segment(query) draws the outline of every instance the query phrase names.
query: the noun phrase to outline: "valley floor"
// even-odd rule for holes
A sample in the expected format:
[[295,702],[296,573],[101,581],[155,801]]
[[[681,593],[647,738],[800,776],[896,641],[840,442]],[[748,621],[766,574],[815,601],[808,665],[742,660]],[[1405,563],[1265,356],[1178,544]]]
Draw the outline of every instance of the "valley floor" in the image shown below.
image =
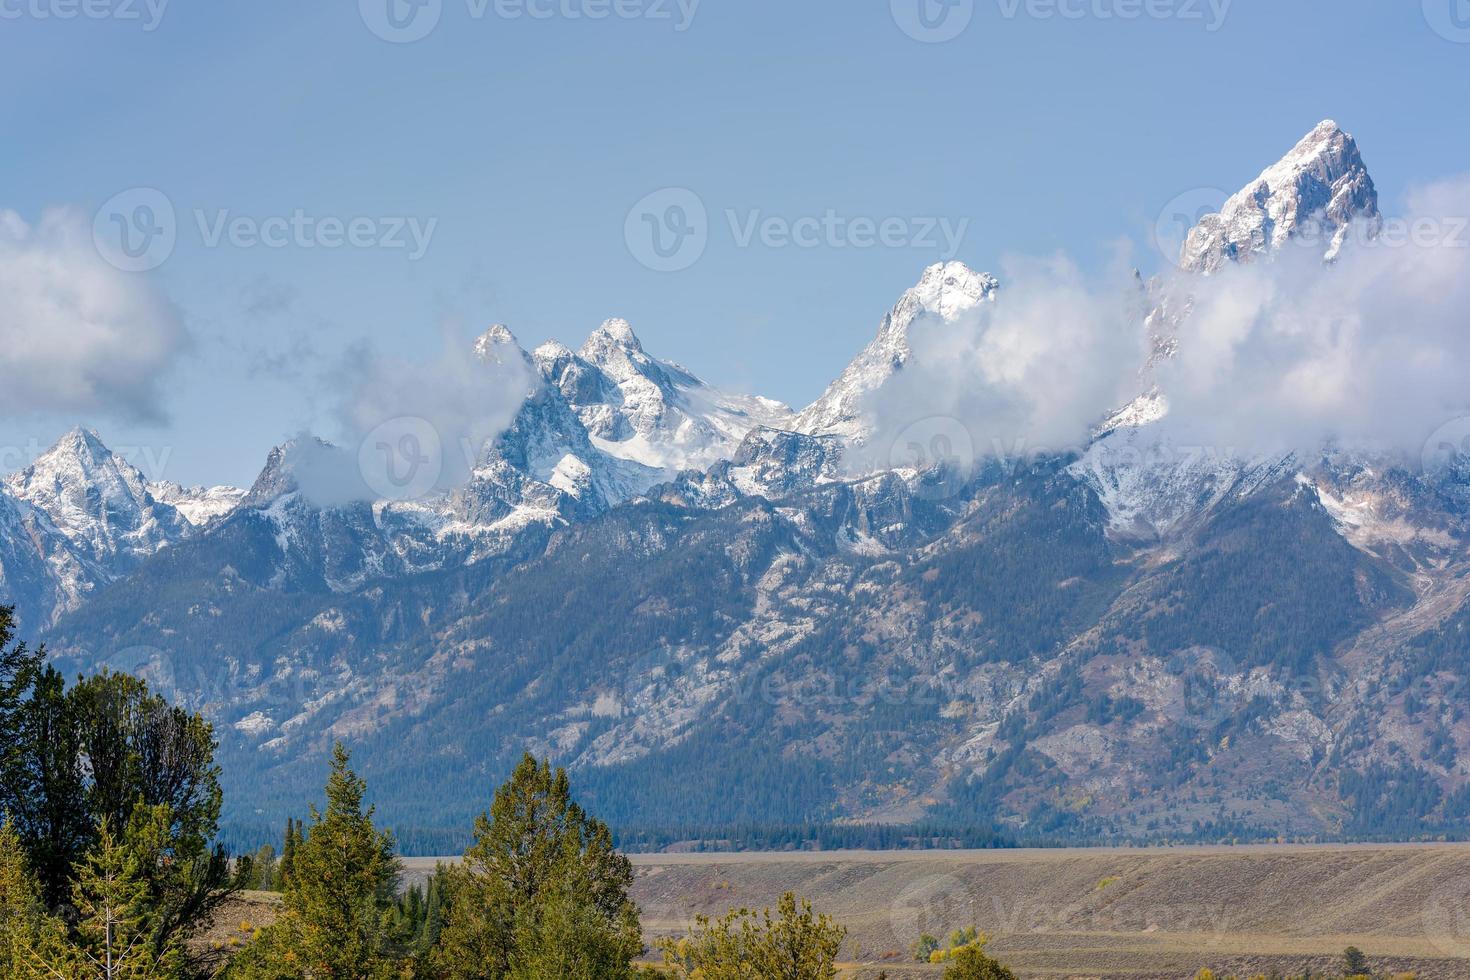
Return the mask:
[[[634,890],[650,936],[682,932],[697,914],[717,915],[732,907],[772,905],[783,891],[793,890],[849,928],[850,976],[937,977],[941,970],[910,963],[906,950],[919,933],[943,934],[972,923],[993,937],[991,951],[1024,977],[1187,978],[1204,966],[1219,974],[1338,969],[1344,947],[1360,946],[1376,970],[1415,972],[1420,979],[1470,978],[1470,844],[1422,845],[1320,845],[924,852],[830,852],[632,855],[638,878]],[[407,859],[410,876],[432,871],[435,859]]]

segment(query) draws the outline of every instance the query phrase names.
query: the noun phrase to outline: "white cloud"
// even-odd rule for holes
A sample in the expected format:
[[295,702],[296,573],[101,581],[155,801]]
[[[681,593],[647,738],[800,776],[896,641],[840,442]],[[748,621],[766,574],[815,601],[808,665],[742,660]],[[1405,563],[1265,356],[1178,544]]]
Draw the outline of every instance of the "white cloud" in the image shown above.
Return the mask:
[[1171,405],[1168,429],[1192,444],[1226,446],[1254,452],[1319,449],[1326,441],[1417,453],[1430,432],[1470,406],[1470,192],[1470,178],[1429,187],[1412,196],[1408,218],[1388,224],[1388,239],[1370,241],[1359,235],[1334,264],[1326,266],[1306,249],[1288,249],[1271,262],[1229,268],[1205,280],[1174,281],[1169,288],[1193,297],[1193,312],[1180,327],[1178,356],[1160,367],[1158,380]]
[[[1159,286],[1171,310],[1191,309],[1177,328],[1177,354],[1141,374],[1147,351],[1142,294],[1120,273],[1102,288],[1086,281],[1067,258],[1009,261],[995,303],[982,305],[956,323],[920,319],[911,330],[912,358],[868,403],[876,430],[858,463],[882,463],[915,423],[934,415],[956,420],[973,440],[975,456],[1011,457],[1084,447],[1095,425],[1156,383],[1169,402],[1169,417],[1152,431],[1174,443],[1241,454],[1319,451],[1329,443],[1418,455],[1426,439],[1443,424],[1470,411],[1470,182],[1468,177],[1427,187],[1411,196],[1405,218],[1386,221],[1379,239],[1359,230],[1332,265],[1322,262],[1320,245],[1287,248],[1270,260],[1230,266],[1209,277],[1179,273]],[[954,429],[939,430],[952,444]]]
[[289,463],[303,492],[320,506],[336,506],[356,500],[414,500],[461,486],[468,481],[487,447],[506,429],[538,380],[518,347],[508,344],[492,347],[484,357],[453,330],[445,330],[440,349],[424,359],[385,355],[365,345],[353,349],[327,382],[339,399],[335,412],[341,448],[329,447],[307,438],[298,438]]
[[161,384],[190,340],[175,307],[148,279],[113,268],[94,249],[90,223],[76,210],[48,210],[33,228],[11,211],[0,211],[0,409],[9,414],[109,415],[130,420],[157,421],[165,417]]
[[1137,286],[1127,278],[1111,291],[1090,286],[1072,261],[1057,256],[1048,260],[1008,259],[1003,266],[1000,291],[994,303],[982,303],[953,323],[929,315],[915,321],[908,334],[912,357],[877,393],[866,406],[876,429],[859,463],[895,463],[913,426],[938,415],[958,423],[973,445],[952,448],[960,456],[1014,456],[1086,446],[1091,430],[1107,412],[1131,400],[1138,392],[1138,370],[1147,353]]

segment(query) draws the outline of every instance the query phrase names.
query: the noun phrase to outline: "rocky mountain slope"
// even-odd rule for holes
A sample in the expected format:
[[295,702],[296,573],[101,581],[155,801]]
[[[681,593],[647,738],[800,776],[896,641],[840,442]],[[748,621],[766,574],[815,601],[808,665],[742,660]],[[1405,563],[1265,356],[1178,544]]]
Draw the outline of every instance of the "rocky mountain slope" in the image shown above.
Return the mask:
[[[982,302],[1005,302],[996,279],[952,262],[932,267],[882,322],[877,336],[816,403],[797,414],[764,399],[722,393],[645,351],[626,322],[608,320],[578,351],[553,343],[526,353],[503,326],[486,332],[477,354],[527,363],[536,382],[509,428],[482,451],[463,487],[414,500],[325,503],[302,489],[313,460],[343,451],[306,441],[277,449],[246,496],[147,487],[86,438],[68,438],[58,459],[14,477],[0,498],[0,562],[11,597],[64,613],[43,634],[67,667],[132,669],[212,714],[221,734],[232,826],[272,828],[315,781],[329,739],[351,739],[388,819],[408,831],[461,824],[524,747],[569,763],[598,810],[621,826],[690,837],[737,825],[863,821],[999,828],[1018,837],[1046,839],[1419,835],[1470,832],[1470,722],[1462,707],[1470,629],[1470,515],[1458,467],[1427,475],[1405,461],[1334,450],[1261,459],[1149,452],[1168,407],[1154,392],[1104,424],[1086,451],[1061,457],[983,460],[973,471],[853,471],[844,459],[868,434],[871,396],[908,364],[913,323],[953,324]],[[1329,260],[1350,223],[1377,221],[1376,193],[1351,138],[1326,122],[1189,237],[1184,261],[1199,276],[1243,257],[1258,262],[1323,225]],[[1158,336],[1154,358],[1173,357],[1166,327],[1188,311],[1150,306],[1139,317]]]

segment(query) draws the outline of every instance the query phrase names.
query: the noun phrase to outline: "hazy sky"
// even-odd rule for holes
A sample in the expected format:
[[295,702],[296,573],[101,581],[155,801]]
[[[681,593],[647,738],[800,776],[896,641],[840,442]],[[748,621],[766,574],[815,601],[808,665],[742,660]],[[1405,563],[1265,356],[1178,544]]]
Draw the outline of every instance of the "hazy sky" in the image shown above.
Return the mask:
[[[507,322],[528,348],[554,336],[575,347],[605,317],[627,317],[652,353],[683,363],[712,382],[808,403],[872,334],[880,317],[929,262],[950,257],[998,271],[1004,256],[1067,253],[1085,275],[1102,276],[1126,245],[1145,272],[1160,266],[1152,229],[1178,196],[1202,188],[1238,189],[1323,118],[1333,117],[1357,137],[1390,214],[1412,186],[1470,170],[1470,3],[1454,0],[947,0],[745,0],[390,0],[173,0],[0,0],[0,134],[0,328],[0,446],[7,469],[78,421],[96,427],[111,445],[147,447],[165,479],[249,483],[272,445],[304,429],[331,435],[339,385],[364,352],[428,362],[492,322]],[[94,240],[129,229],[134,255],[102,249],[125,273],[99,262]]]

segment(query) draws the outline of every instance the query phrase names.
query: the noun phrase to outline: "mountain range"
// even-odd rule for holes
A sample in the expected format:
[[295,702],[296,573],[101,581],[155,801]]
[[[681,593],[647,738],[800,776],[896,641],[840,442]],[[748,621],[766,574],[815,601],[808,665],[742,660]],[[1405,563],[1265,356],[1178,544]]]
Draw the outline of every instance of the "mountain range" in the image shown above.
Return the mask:
[[[998,278],[953,262],[931,266],[883,319],[875,338],[813,404],[799,411],[769,399],[723,391],[646,352],[627,321],[607,320],[577,350],[552,342],[528,352],[499,324],[474,342],[483,366],[525,368],[529,392],[507,428],[478,451],[463,484],[410,499],[325,501],[311,491],[311,468],[346,451],[305,437],[275,449],[248,490],[152,483],[87,429],[76,429],[0,488],[0,595],[68,670],[127,669],[211,716],[222,744],[228,822],[243,835],[271,833],[316,781],[329,740],[348,739],[389,823],[426,832],[461,825],[526,748],[569,765],[590,804],[616,826],[679,840],[735,827],[843,824],[990,828],[1018,839],[1057,841],[1446,835],[1470,830],[1470,723],[1463,698],[1470,647],[1470,467],[1428,474],[1401,460],[1330,445],[1311,455],[1150,454],[1169,404],[1149,383],[1150,368],[1177,356],[1181,316],[1139,282],[1152,357],[1139,371],[1139,398],[1103,419],[1079,452],[974,462],[873,450],[875,398],[911,365],[915,324],[941,331],[1006,296]],[[1371,233],[1381,220],[1375,187],[1353,138],[1327,121],[1190,232],[1179,260],[1186,276],[1208,277],[1309,239],[1331,264],[1354,226]]]

